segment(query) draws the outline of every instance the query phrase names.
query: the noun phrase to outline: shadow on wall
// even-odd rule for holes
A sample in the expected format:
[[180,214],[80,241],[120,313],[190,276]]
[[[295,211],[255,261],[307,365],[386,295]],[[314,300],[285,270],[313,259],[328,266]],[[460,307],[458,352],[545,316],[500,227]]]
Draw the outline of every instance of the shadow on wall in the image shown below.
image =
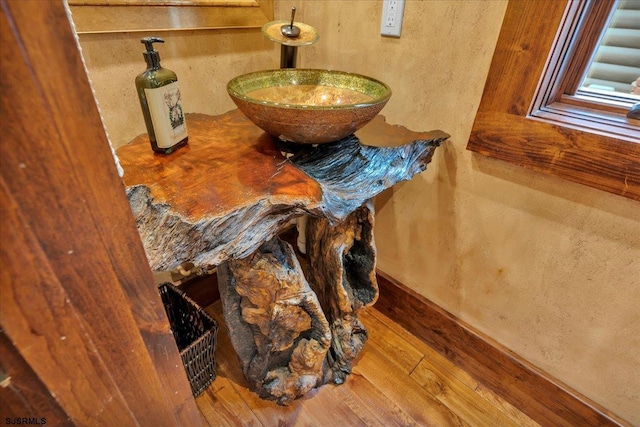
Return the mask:
[[[410,265],[419,265],[424,271],[423,278],[443,284],[443,286],[433,286],[432,291],[446,292],[446,295],[430,296],[436,300],[446,300],[449,309],[458,309],[462,301],[461,286],[459,278],[459,263],[450,261],[456,258],[460,251],[456,223],[456,193],[458,182],[458,163],[456,150],[453,141],[449,140],[439,147],[428,169],[435,169],[434,179],[424,180],[425,173],[417,176],[411,181],[402,183],[378,195],[375,200],[375,210],[385,216],[384,236],[377,242],[380,250],[395,254],[392,262],[396,271],[407,271]],[[393,198],[410,200],[411,208],[407,211],[397,211],[398,206],[402,207],[406,205],[407,201],[394,203]],[[427,251],[417,252],[411,248],[431,248]],[[403,283],[407,278],[396,277]],[[418,286],[428,286],[427,282]],[[386,255],[387,261],[392,256]],[[395,248],[399,248],[397,256]],[[404,238],[409,241],[400,241]]]

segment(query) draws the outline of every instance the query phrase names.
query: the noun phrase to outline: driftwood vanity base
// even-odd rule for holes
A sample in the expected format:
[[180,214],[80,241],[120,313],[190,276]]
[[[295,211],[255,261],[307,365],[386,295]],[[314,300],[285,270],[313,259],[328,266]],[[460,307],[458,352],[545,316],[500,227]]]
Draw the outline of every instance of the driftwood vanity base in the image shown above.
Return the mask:
[[324,383],[323,365],[331,343],[331,334],[328,323],[317,297],[307,282],[294,252],[290,245],[276,237],[264,244],[248,258],[223,262],[217,269],[218,280],[224,315],[233,346],[239,357],[245,376],[250,384],[250,388],[264,398],[275,398],[281,404],[286,404],[310,390]]
[[371,202],[367,202],[338,225],[332,226],[325,218],[309,218],[307,225],[307,253],[310,266],[308,279],[321,304],[329,323],[332,337],[331,350],[327,356],[327,380],[336,383],[342,383],[351,371],[353,361],[360,352],[367,338],[367,331],[358,318],[357,313],[362,309],[372,305],[378,298],[378,288],[375,273],[376,252],[373,235],[373,208]]
[[[169,156],[156,155],[151,151],[145,134],[116,151],[125,172],[124,178],[130,203],[151,268],[155,270],[170,270],[188,261],[200,267],[217,267],[223,310],[232,341],[251,389],[263,397],[287,404],[313,388],[329,382],[340,383],[344,381],[367,338],[367,332],[358,319],[358,312],[376,302],[378,291],[375,275],[376,252],[373,234],[374,216],[371,200],[376,194],[424,170],[435,150],[449,136],[441,131],[418,133],[386,124],[380,115],[354,136],[334,143],[311,146],[288,145],[269,137],[236,110],[219,116],[187,115],[190,143]],[[276,236],[290,220],[307,214],[307,271],[305,276],[292,247]]]

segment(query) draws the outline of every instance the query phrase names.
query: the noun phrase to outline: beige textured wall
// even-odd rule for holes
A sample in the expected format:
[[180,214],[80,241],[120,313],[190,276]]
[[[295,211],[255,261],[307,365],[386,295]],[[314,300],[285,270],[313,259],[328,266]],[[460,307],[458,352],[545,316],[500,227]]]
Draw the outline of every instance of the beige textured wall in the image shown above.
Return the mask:
[[[450,142],[437,153],[428,171],[378,196],[376,234],[381,269],[464,320],[555,377],[632,423],[640,425],[640,315],[640,203],[473,154],[465,149],[507,3],[503,1],[407,0],[402,39],[379,37],[381,0],[330,1],[326,0],[276,1],[276,19],[286,19],[292,5],[298,6],[300,20],[319,29],[320,41],[314,46],[300,49],[299,66],[357,71],[386,81],[395,91],[384,112],[389,122],[417,130],[443,129],[452,135]],[[264,41],[258,30],[162,33],[171,42],[162,47],[163,64],[179,73],[187,112],[221,113],[233,107],[224,90],[225,81],[242,72],[278,66],[278,51]],[[144,68],[138,34],[113,36],[82,36],[81,43],[109,131],[116,146],[144,131],[133,87],[133,77]]]

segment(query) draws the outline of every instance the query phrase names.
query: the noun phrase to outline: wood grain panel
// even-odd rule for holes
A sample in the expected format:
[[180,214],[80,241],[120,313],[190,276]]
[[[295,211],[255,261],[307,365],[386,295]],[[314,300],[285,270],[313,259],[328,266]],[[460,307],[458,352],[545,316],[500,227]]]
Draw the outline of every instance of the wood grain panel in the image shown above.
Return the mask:
[[425,356],[425,347],[418,348],[421,342],[411,341],[411,336],[404,336],[396,330],[392,330],[387,323],[391,323],[391,321],[387,322],[381,321],[374,315],[378,311],[370,310],[364,310],[360,315],[363,323],[367,325],[367,329],[369,336],[369,340],[375,342],[381,351],[402,371],[408,375],[418,366],[420,362]]
[[4,373],[10,373],[9,383],[0,387],[0,420],[6,420],[6,418],[36,418],[40,420],[44,418],[48,426],[59,427],[73,427],[72,422],[27,363],[23,359],[4,333],[0,330],[0,367]]
[[239,28],[260,28],[266,23],[273,20],[273,0],[250,0],[205,2],[189,1],[168,1],[160,2],[154,1],[152,5],[145,1],[130,1],[112,2],[106,5],[104,0],[69,0],[70,7],[79,34],[137,32],[208,29]]
[[491,403],[483,399],[479,399],[475,391],[454,378],[450,378],[446,372],[442,372],[431,364],[429,360],[425,358],[420,363],[412,372],[410,376],[437,399],[471,425],[484,426],[498,425],[502,427],[519,427],[517,423],[504,414]]
[[[94,337],[89,337],[90,332],[87,324],[72,303],[70,295],[63,287],[62,281],[70,282],[69,278],[58,277],[39,240],[26,222],[26,218],[9,193],[3,180],[0,187],[3,202],[0,208],[3,220],[2,241],[11,243],[0,246],[1,261],[0,302],[2,306],[2,327],[29,364],[74,422],[87,425],[94,424],[135,426],[135,417],[114,382],[104,360],[96,353]],[[12,376],[18,373],[8,372]]]
[[548,54],[561,20],[567,2],[563,0],[528,0],[509,2],[492,62],[490,72],[486,82],[479,111],[500,111],[516,115],[526,115],[536,90],[539,78],[543,71]]
[[[493,427],[497,425],[514,425],[530,427],[540,427],[535,422],[473,379],[469,375],[391,319],[373,308],[361,312],[362,322],[371,333],[367,345],[359,357],[353,374],[340,386],[325,385],[284,407],[260,398],[250,391],[231,343],[222,313],[222,304],[218,302],[206,309],[221,324],[217,350],[218,376],[210,388],[197,399],[198,405],[210,425],[262,425],[266,426],[315,425],[420,426],[428,425],[441,426],[467,425]],[[432,389],[422,384],[427,365],[430,372],[437,372],[439,386]]]
[[[407,365],[413,367],[409,373],[412,379],[416,380],[415,371],[420,368],[420,364],[425,363],[429,365],[429,370],[436,372],[439,377],[458,385],[453,389],[449,389],[445,396],[449,399],[457,399],[468,402],[468,405],[464,404],[457,410],[463,413],[469,418],[469,411],[473,417],[477,421],[497,409],[520,427],[540,427],[537,423],[510,404],[500,396],[492,392],[462,369],[427,345],[427,344],[410,333],[393,320],[374,308],[368,316],[363,316],[363,321],[371,332],[371,340],[381,347],[388,358],[394,361],[400,361],[397,350],[388,347],[389,342],[393,343],[396,348],[410,348],[423,355],[418,363]],[[477,416],[473,408],[487,408],[487,402],[495,408],[483,409]],[[385,339],[380,339],[375,335],[379,333],[383,335]],[[477,396],[482,397],[483,402],[477,402]],[[501,415],[497,414],[496,419],[500,419]],[[496,425],[493,421],[488,425]],[[439,386],[436,390],[443,390]],[[447,406],[456,408],[454,405]],[[507,426],[510,421],[506,421]]]
[[[380,296],[373,310],[362,312],[361,317],[370,334],[368,345],[375,345],[380,353],[384,354],[396,371],[411,373],[423,357],[428,360],[432,370],[472,390],[520,426],[555,425],[629,426],[629,424],[577,393],[560,384],[527,364],[517,356],[476,332],[453,316],[378,270],[377,280],[380,287]],[[383,421],[385,425],[411,425],[412,419],[404,410],[384,397],[380,401],[369,402],[377,418]],[[343,391],[348,396],[352,391],[371,400],[378,392],[385,396],[384,390],[376,391],[372,384],[358,375],[352,375],[347,382],[350,391]],[[213,292],[215,278],[211,278],[206,286],[196,292],[208,295],[202,298],[208,301],[214,301],[218,299]],[[236,364],[236,357],[232,350],[229,355],[217,358],[223,372],[233,372],[234,368],[228,366],[227,356]],[[296,237],[287,234],[282,237],[295,243]],[[236,367],[239,373],[235,381],[243,383],[240,368]],[[224,351],[225,345],[219,341],[219,351]],[[459,392],[450,390],[449,396]],[[222,341],[229,339],[222,334]],[[483,407],[483,402],[474,405]],[[219,316],[220,323],[225,321]]]
[[557,426],[616,426],[628,424],[616,417],[578,393],[559,383],[533,367],[513,353],[474,330],[463,322],[410,289],[396,282],[384,273],[378,272],[378,282],[380,289],[380,296],[375,308],[395,321],[484,385],[542,425]]
[[[362,366],[341,385],[325,385],[287,406],[279,406],[274,402],[263,400],[250,391],[239,366],[225,327],[220,329],[218,345],[218,376],[212,386],[202,395],[198,397],[198,404],[211,425],[217,425],[220,416],[224,417],[226,425],[262,425],[266,426],[295,425],[401,426],[444,425],[467,425],[416,383],[391,360],[392,354],[387,355],[377,350],[371,350],[366,347],[360,360]],[[222,316],[221,303],[217,303],[207,309],[223,326],[225,321]],[[384,326],[381,334],[375,338],[376,342],[391,336]],[[394,342],[406,347],[408,344],[395,337]],[[214,413],[208,405],[218,408]],[[417,359],[409,369],[417,366]]]
[[2,327],[23,357],[75,423],[83,425],[198,424],[200,420],[158,292],[153,282],[120,179],[117,175],[102,124],[68,18],[62,1],[34,2],[1,2],[2,14],[1,36],[3,141],[0,150],[0,169],[3,201],[2,208]]
[[[503,160],[540,172],[550,174],[606,191],[610,191],[635,200],[640,200],[640,144],[628,143],[599,135],[561,127],[519,116],[509,115],[498,112],[478,112],[474,126],[472,149],[478,153]],[[553,144],[541,143],[554,140]]]

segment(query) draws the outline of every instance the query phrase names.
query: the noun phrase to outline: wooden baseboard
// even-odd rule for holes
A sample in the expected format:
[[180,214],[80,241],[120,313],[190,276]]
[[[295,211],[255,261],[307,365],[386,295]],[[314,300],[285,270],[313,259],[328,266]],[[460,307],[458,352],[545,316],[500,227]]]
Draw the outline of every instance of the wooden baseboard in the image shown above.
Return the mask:
[[462,321],[427,299],[378,270],[378,280],[380,295],[375,308],[402,326],[418,338],[460,367],[476,379],[543,426],[631,426],[610,413],[593,402],[537,369],[515,354],[467,325]]

